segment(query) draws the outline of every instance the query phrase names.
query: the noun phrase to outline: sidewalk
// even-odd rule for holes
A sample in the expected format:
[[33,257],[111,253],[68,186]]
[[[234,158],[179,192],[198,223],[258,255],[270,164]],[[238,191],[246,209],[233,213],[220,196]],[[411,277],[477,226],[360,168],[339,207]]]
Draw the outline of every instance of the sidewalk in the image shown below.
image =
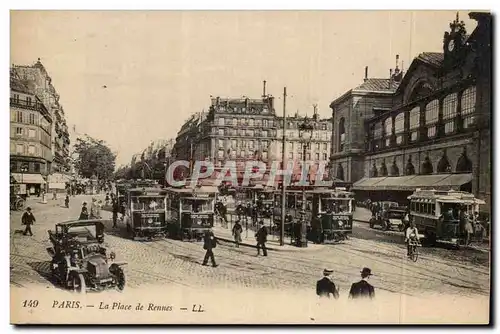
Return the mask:
[[[266,243],[266,248],[271,251],[315,251],[321,249],[323,245],[315,244],[311,242],[308,242],[307,247],[303,248],[294,246],[290,244],[290,238],[285,238],[285,243],[282,247],[280,245],[278,236],[268,235],[268,240]],[[232,235],[232,224],[230,223],[227,224],[227,228],[223,227],[218,221],[213,228],[213,232],[218,239],[226,242],[235,243],[234,238]],[[255,232],[249,228],[247,231],[243,225],[242,241],[240,245],[248,247],[256,248],[257,243],[255,237]]]

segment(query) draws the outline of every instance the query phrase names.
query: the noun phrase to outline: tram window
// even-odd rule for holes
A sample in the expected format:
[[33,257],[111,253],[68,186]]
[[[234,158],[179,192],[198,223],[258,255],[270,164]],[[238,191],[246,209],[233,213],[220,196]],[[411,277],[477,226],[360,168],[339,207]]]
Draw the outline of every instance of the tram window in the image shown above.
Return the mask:
[[435,204],[431,204],[431,214],[434,215],[436,214],[436,210],[434,209],[436,209],[436,205]]

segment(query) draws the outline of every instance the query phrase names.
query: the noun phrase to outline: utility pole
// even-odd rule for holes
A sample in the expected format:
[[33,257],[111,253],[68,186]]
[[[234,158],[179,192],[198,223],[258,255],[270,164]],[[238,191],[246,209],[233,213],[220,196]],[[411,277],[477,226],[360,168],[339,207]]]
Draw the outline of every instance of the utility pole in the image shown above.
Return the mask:
[[[285,227],[285,223],[286,191],[286,184],[285,175],[282,175],[282,186],[281,221],[280,245],[280,246],[284,246],[284,239],[285,233],[284,231]],[[284,86],[283,99],[283,120],[282,153],[282,169],[285,168],[285,164],[286,142],[286,102],[287,90]]]

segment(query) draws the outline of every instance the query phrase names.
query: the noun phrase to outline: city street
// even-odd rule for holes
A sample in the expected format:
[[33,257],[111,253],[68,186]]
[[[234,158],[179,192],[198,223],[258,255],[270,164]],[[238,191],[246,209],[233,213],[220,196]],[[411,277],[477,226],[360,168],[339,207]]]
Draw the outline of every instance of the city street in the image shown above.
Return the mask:
[[[117,258],[126,261],[127,288],[149,285],[171,285],[179,287],[213,287],[223,288],[234,287],[284,289],[311,289],[311,293],[324,268],[331,268],[334,272],[333,277],[343,293],[349,288],[351,283],[359,279],[359,270],[366,265],[375,273],[371,281],[378,291],[418,295],[422,293],[451,294],[467,296],[476,295],[489,296],[489,253],[472,250],[455,250],[443,248],[423,248],[417,263],[406,259],[406,251],[399,234],[370,230],[367,224],[356,223],[352,238],[342,244],[321,246],[297,251],[270,251],[268,257],[257,257],[255,248],[245,247],[235,248],[233,244],[224,242],[214,250],[219,267],[215,268],[200,266],[205,252],[201,243],[183,242],[168,239],[151,242],[133,241],[124,237],[124,227],[113,231],[111,221],[107,221],[105,243],[109,249],[116,252]],[[47,204],[41,204],[38,199],[30,199],[29,203],[38,222],[33,226],[34,237],[22,236],[21,212],[11,212],[11,285],[21,287],[33,284],[54,288],[48,279],[50,258],[46,251],[49,245],[47,230],[54,229],[54,223],[78,217],[82,201],[91,202],[91,196],[79,196],[71,198],[70,209],[63,208],[63,198],[56,201],[49,200]],[[103,211],[104,218],[110,218],[110,213]]]

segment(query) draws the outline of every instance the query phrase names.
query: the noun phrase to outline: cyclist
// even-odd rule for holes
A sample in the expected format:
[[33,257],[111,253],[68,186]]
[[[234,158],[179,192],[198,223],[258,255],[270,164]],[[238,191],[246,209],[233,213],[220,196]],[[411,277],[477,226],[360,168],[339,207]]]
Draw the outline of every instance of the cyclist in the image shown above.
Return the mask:
[[419,236],[417,228],[416,229],[415,224],[412,220],[410,223],[410,226],[406,229],[405,236],[405,241],[407,244],[407,256],[410,256],[410,241],[419,242]]

